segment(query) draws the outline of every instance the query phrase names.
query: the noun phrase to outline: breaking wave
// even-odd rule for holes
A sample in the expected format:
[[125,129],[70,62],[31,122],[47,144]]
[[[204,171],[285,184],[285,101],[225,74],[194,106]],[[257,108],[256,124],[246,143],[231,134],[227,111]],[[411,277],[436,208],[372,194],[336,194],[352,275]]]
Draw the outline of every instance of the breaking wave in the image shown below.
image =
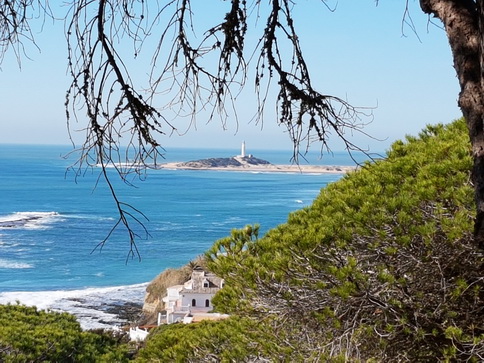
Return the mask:
[[48,228],[49,225],[61,219],[61,216],[56,212],[17,212],[4,216],[0,216],[0,229],[43,229]]
[[0,259],[0,269],[26,269],[33,268],[34,266],[30,264],[21,262],[13,261],[2,259]]
[[18,302],[25,305],[35,306],[39,309],[61,311],[68,312],[76,316],[81,326],[84,330],[95,329],[115,329],[126,324],[128,322],[117,314],[115,310],[124,305],[139,302],[139,310],[143,301],[147,283],[99,288],[89,288],[74,290],[40,291],[34,291],[0,292],[0,304],[14,304]]

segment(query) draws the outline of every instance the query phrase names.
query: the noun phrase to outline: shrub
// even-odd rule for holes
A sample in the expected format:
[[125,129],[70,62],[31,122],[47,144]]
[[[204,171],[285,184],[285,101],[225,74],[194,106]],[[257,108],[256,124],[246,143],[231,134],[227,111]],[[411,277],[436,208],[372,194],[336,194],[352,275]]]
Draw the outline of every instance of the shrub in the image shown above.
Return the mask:
[[[286,352],[289,359],[319,360],[329,358],[394,361],[439,359],[480,360],[484,358],[484,276],[483,253],[473,244],[472,229],[474,211],[473,192],[469,176],[471,164],[468,139],[463,119],[448,125],[429,126],[417,137],[410,137],[393,145],[386,159],[367,164],[324,189],[311,206],[291,214],[286,223],[270,231],[261,239],[252,233],[241,239],[246,230],[234,231],[232,236],[217,242],[207,254],[210,269],[226,279],[226,286],[214,300],[219,310],[248,317],[264,319],[264,323],[284,333],[285,344],[293,349]],[[281,343],[275,336],[272,341],[275,346]]]
[[36,308],[19,305],[0,305],[0,362],[39,362],[43,361],[60,362],[122,362],[128,360],[124,346],[118,347],[116,340],[108,335],[82,331],[74,316],[64,313],[41,311]]
[[204,321],[194,324],[174,324],[161,326],[151,333],[144,348],[140,351],[136,361],[143,362],[168,362],[172,361],[183,362],[190,362],[213,361],[233,362],[256,361],[271,348],[273,357],[277,356],[277,346],[264,344],[271,341],[268,337],[268,333],[263,331],[257,322],[247,319],[233,317],[226,320],[218,321]]

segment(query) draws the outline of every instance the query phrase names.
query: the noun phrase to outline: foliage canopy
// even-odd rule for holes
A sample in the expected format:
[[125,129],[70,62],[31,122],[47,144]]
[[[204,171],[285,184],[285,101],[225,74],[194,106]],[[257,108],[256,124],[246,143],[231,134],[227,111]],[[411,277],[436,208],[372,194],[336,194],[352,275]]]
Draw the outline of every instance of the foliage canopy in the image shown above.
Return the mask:
[[29,307],[21,305],[0,305],[0,362],[38,362],[42,361],[57,362],[123,362],[128,360],[127,351],[122,346],[118,346],[119,342],[108,335],[82,331],[79,324],[74,316],[66,313],[50,312],[38,310],[34,307]]

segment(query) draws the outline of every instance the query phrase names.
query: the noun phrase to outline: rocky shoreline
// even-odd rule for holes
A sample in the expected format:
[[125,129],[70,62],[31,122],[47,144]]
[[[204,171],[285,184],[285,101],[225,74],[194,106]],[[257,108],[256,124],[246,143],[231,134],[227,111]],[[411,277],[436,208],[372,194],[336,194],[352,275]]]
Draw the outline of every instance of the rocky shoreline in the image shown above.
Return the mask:
[[71,298],[69,300],[82,306],[82,308],[101,312],[104,314],[98,318],[91,315],[75,314],[79,318],[86,318],[97,322],[97,324],[104,327],[104,329],[110,329],[107,327],[116,328],[121,328],[125,326],[137,325],[143,317],[143,303],[123,301],[118,302],[110,301],[112,302],[103,303],[99,305],[89,304],[87,300],[83,298]]

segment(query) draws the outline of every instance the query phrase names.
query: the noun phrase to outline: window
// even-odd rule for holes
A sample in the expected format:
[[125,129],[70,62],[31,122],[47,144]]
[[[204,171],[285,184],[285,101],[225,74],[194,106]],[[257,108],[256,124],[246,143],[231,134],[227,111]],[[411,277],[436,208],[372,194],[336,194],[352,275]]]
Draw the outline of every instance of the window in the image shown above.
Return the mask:
[[195,307],[196,305],[196,299],[192,299],[192,307]]
[[209,282],[206,280],[204,280],[203,285],[204,288],[209,288]]
[[210,307],[210,303],[209,299],[206,299],[205,302],[205,307]]

